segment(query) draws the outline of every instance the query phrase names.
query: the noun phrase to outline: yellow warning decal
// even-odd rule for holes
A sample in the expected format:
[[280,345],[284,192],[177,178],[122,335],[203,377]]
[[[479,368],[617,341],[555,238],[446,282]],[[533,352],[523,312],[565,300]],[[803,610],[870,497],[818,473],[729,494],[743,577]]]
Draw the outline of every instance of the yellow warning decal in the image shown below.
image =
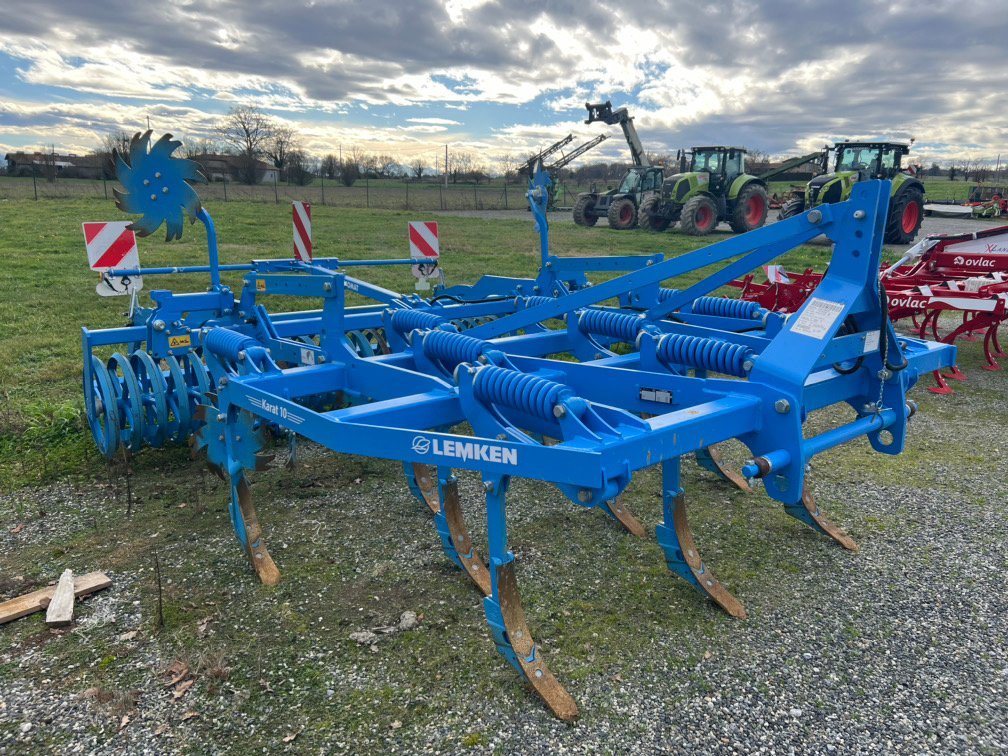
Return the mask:
[[263,279],[256,279],[256,291],[266,291],[266,281]]
[[182,348],[191,346],[191,337],[188,333],[184,335],[169,336],[169,347],[173,349]]

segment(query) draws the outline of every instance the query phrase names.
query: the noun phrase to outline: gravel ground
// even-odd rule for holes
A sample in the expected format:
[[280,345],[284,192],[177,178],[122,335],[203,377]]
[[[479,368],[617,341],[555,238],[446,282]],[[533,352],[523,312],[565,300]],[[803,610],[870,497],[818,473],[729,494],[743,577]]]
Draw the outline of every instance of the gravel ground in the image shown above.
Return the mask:
[[[80,604],[76,625],[65,631],[47,631],[38,616],[0,628],[0,752],[136,753],[286,750],[299,752],[652,753],[1002,753],[1008,751],[1008,610],[1005,588],[1008,484],[998,465],[1007,445],[1004,375],[977,370],[976,345],[966,345],[969,381],[948,398],[915,391],[923,411],[913,422],[908,451],[890,462],[857,443],[829,455],[814,467],[814,492],[825,510],[856,537],[862,550],[850,554],[781,515],[765,496],[734,493],[685,464],[694,526],[704,556],[750,611],[750,620],[731,621],[665,571],[653,540],[635,541],[595,514],[577,511],[548,488],[518,480],[508,511],[531,625],[560,679],[579,702],[582,718],[572,727],[554,721],[494,651],[485,633],[478,599],[440,554],[427,516],[410,497],[392,465],[343,457],[336,466],[316,449],[307,450],[307,471],[265,473],[255,484],[268,542],[286,578],[276,590],[256,584],[228,533],[222,485],[207,486],[201,507],[159,504],[154,493],[175,482],[192,487],[194,463],[177,460],[136,475],[140,512],[127,519],[103,482],[63,483],[0,497],[0,591],[11,596],[35,576],[57,576],[62,565],[110,571],[116,585]],[[173,633],[152,631],[149,559],[127,551],[130,540],[158,544],[167,568],[166,593],[177,608]],[[350,633],[395,621],[405,609],[419,613],[419,628],[390,635],[370,649],[349,640]],[[182,653],[202,671],[190,695],[176,702],[162,672]],[[642,520],[658,518],[655,479],[645,477],[627,497]],[[474,478],[462,478],[473,533],[484,532]],[[231,673],[214,682],[208,652],[227,652]]]

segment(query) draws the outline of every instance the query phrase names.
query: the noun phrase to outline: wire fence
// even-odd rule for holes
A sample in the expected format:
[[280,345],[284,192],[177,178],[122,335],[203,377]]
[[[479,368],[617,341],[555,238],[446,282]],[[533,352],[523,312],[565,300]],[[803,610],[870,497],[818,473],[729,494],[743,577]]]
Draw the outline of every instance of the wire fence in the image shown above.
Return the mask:
[[[234,201],[272,203],[286,203],[295,200],[336,207],[415,210],[509,210],[526,208],[527,183],[451,184],[429,181],[416,181],[361,179],[350,187],[324,180],[305,186],[289,185],[284,183],[248,185],[224,181],[198,186],[201,198],[227,202]],[[30,177],[0,177],[0,199],[26,199],[113,198],[114,180],[62,179],[48,181],[40,176]],[[556,202],[557,206],[571,206],[579,192],[588,188],[562,183],[557,187]]]

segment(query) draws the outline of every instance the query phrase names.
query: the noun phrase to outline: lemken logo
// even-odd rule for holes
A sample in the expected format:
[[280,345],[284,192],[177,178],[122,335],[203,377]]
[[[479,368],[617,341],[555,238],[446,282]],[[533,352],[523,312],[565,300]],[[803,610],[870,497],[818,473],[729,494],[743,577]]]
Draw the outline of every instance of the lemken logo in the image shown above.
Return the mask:
[[431,453],[437,456],[454,458],[461,460],[474,460],[504,464],[517,465],[518,457],[518,450],[497,445],[493,445],[472,441],[461,441],[432,439],[419,435],[412,440],[411,448],[414,452],[421,455]]

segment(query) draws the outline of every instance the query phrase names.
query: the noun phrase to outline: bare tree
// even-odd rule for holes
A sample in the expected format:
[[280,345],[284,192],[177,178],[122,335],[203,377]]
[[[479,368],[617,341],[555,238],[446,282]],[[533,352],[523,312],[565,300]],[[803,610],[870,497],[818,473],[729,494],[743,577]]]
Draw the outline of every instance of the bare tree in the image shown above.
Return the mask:
[[748,149],[746,157],[746,167],[748,172],[758,175],[769,170],[770,162],[770,157],[768,153],[762,150],[756,149]]
[[458,183],[458,181],[468,176],[472,172],[474,160],[472,155],[467,152],[456,152],[450,154],[449,163],[449,173],[453,183]]
[[258,162],[274,133],[274,125],[271,119],[255,106],[236,106],[230,110],[227,116],[219,123],[217,130],[221,138],[235,149],[240,158],[239,177],[244,183],[251,184],[257,183],[260,177],[260,172]]
[[949,181],[955,181],[958,169],[958,168],[954,162],[950,162],[948,171]]
[[274,125],[272,132],[264,147],[263,152],[278,170],[279,175],[286,178],[289,184],[291,180],[287,173],[290,157],[294,153],[300,150],[296,133],[291,127]]
[[303,150],[296,149],[286,154],[285,167],[288,184],[292,183],[299,186],[304,186],[312,183],[317,167],[317,161],[309,157]]
[[123,130],[115,130],[107,133],[102,137],[94,153],[101,161],[102,178],[111,179],[115,177],[115,168],[113,158],[113,154],[117,152],[128,156],[130,141],[130,135]]
[[423,173],[427,166],[423,158],[419,157],[413,160],[409,167],[410,169],[410,173],[415,179],[419,180],[423,178]]
[[325,178],[334,179],[338,177],[340,170],[340,160],[335,154],[328,154],[321,160],[321,173]]

